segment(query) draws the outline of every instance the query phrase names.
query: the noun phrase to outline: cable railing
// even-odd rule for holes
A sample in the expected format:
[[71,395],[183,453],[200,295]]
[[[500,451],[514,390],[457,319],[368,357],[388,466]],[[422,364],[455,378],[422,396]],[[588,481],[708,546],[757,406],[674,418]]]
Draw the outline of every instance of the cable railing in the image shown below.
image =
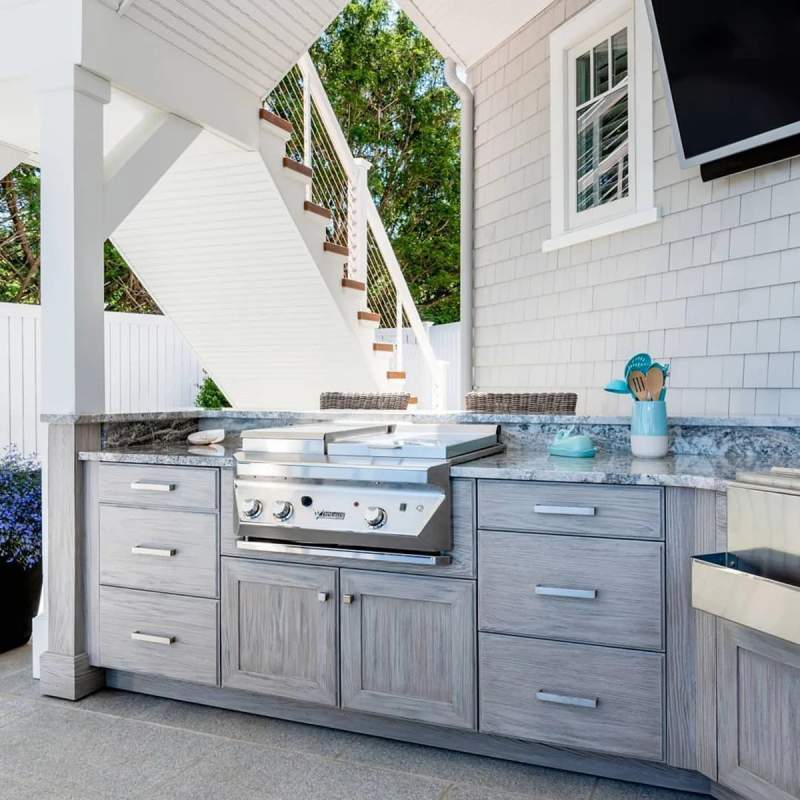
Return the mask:
[[330,210],[333,216],[327,234],[329,241],[347,247],[349,252],[344,276],[366,283],[369,309],[381,316],[381,327],[395,330],[394,369],[404,371],[403,334],[406,327],[412,330],[431,380],[434,409],[443,409],[446,402],[446,363],[438,361],[368,187],[367,176],[370,165],[368,161],[353,156],[310,56],[306,53],[264,101],[268,109],[291,122],[294,130],[287,146],[287,155],[313,169],[313,179],[307,199]]

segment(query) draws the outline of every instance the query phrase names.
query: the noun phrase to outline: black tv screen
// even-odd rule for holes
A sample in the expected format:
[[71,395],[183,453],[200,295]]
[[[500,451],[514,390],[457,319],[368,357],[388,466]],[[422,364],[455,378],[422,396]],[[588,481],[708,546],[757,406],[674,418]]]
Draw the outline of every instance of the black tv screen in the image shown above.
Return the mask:
[[653,33],[660,49],[661,64],[667,75],[665,86],[679,137],[678,148],[684,164],[703,164],[800,133],[800,0],[648,0]]

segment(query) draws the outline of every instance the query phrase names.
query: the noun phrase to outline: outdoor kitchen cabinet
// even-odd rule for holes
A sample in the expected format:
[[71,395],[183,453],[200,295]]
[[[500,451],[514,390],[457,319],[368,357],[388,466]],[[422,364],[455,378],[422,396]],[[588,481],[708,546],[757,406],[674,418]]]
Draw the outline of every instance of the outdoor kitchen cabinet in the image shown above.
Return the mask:
[[800,646],[724,620],[717,620],[718,665],[717,672],[719,739],[719,782],[750,800],[798,800],[800,794]]
[[471,728],[475,727],[475,654],[476,650],[475,589],[471,581],[399,575],[344,569],[341,573],[341,625],[342,707],[350,709],[456,727]]
[[338,681],[337,664],[336,568],[285,565],[224,558],[222,562],[222,686],[254,692],[303,700],[331,706],[336,706]]

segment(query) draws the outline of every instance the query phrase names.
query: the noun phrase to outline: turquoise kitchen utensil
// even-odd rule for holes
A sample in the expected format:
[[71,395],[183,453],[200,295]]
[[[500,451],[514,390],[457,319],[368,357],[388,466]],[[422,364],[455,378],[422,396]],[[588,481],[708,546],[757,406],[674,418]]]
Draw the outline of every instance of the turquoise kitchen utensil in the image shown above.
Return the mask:
[[624,372],[624,376],[626,380],[631,371],[636,370],[640,371],[645,374],[649,370],[653,363],[650,355],[646,353],[640,353],[633,356],[626,364]]
[[550,455],[556,456],[578,458],[590,458],[595,456],[597,451],[593,444],[592,440],[586,435],[574,435],[574,426],[571,427],[559,430],[549,448]]
[[620,394],[629,394],[629,389],[626,381],[619,379],[614,379],[605,385],[604,390],[611,393]]

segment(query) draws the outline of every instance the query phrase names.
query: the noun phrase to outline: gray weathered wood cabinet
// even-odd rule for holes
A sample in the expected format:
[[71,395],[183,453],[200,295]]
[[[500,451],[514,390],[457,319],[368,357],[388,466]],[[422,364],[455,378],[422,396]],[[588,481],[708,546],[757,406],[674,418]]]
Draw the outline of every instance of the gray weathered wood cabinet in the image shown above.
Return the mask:
[[263,563],[224,558],[222,564],[222,686],[272,695],[305,700],[331,706],[336,705],[338,680],[337,655],[336,569],[326,567]]
[[458,727],[472,728],[475,724],[475,585],[470,581],[341,570],[342,707],[346,708]]
[[800,795],[800,648],[787,642],[719,619],[717,640],[718,648],[717,683],[719,710],[719,782],[751,800],[796,800]]

